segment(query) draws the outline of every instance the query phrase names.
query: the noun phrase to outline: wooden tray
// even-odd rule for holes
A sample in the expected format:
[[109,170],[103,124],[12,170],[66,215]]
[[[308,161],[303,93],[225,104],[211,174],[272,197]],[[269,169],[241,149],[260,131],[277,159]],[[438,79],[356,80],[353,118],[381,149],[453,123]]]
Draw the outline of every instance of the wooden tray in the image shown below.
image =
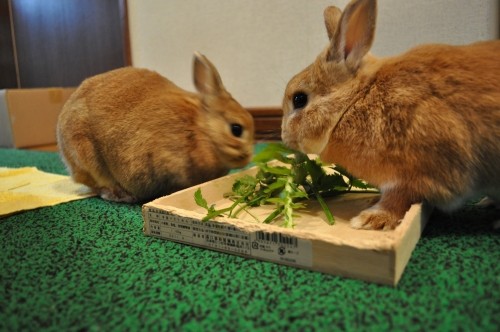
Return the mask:
[[[233,174],[165,196],[143,205],[144,233],[147,235],[237,255],[259,259],[301,268],[383,284],[397,285],[425,226],[432,208],[424,204],[415,204],[409,209],[400,225],[392,231],[353,230],[349,225],[349,219],[374,203],[378,194],[373,193],[361,194],[347,194],[327,200],[336,220],[335,225],[328,225],[321,209],[315,201],[307,202],[307,210],[299,212],[299,217],[294,219],[296,225],[293,229],[283,228],[276,224],[264,224],[256,221],[245,212],[237,219],[218,217],[210,221],[200,221],[206,214],[205,210],[196,205],[193,194],[199,187],[209,204],[216,204],[217,208],[228,206],[232,203],[223,198],[223,194],[230,191],[234,180],[244,174],[254,175],[258,169],[254,167],[242,172]],[[263,220],[272,210],[271,205],[252,209],[251,213]]]

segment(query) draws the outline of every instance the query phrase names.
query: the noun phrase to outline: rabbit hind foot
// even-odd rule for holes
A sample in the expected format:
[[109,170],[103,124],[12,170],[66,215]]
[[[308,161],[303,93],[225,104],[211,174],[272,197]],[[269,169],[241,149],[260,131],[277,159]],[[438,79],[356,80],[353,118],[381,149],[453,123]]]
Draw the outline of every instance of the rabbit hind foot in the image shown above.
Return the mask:
[[130,203],[136,203],[137,201],[136,197],[132,195],[123,189],[121,188],[112,188],[103,187],[99,188],[99,196],[105,200],[117,202]]

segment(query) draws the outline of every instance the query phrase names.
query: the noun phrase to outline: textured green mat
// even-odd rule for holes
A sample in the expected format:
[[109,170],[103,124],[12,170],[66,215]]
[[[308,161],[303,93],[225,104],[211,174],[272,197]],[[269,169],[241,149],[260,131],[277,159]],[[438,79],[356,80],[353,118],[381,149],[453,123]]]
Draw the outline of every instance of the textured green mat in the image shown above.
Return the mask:
[[[315,330],[380,331],[455,330],[472,331],[498,331],[500,327],[500,233],[492,229],[492,221],[500,219],[499,211],[469,206],[451,216],[435,212],[414,252],[398,287],[394,288],[307,271],[215,252],[143,236],[140,206],[108,203],[96,197],[22,213],[0,220],[0,331],[50,330],[55,331],[146,331],[150,330],[223,331],[276,330],[299,331]],[[66,173],[56,153],[0,149],[0,167],[36,166],[45,172]]]

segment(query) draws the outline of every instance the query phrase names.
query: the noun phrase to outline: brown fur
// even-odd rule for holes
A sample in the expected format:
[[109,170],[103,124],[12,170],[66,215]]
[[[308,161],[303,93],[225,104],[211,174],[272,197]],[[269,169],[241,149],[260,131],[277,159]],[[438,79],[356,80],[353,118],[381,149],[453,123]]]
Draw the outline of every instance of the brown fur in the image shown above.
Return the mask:
[[[372,0],[357,0],[350,3],[339,19],[332,12],[341,12],[333,6],[325,11],[326,25],[330,36],[335,36],[328,47],[315,62],[290,81],[285,92],[282,137],[286,144],[309,153],[319,153],[324,161],[341,164],[356,176],[380,187],[382,195],[377,205],[363,212],[350,222],[355,227],[370,229],[390,229],[395,228],[411,204],[426,200],[444,210],[450,210],[460,206],[466,200],[480,194],[488,195],[496,201],[500,200],[500,41],[481,42],[466,46],[428,45],[419,46],[399,56],[379,59],[367,54],[373,38],[377,3]],[[294,94],[299,91],[307,93],[309,102],[303,109],[294,110],[292,100]],[[337,45],[344,45],[342,33],[350,34],[348,26],[353,28],[353,37],[348,38],[357,50],[347,48],[339,50]],[[362,40],[356,45],[351,38],[359,38],[362,30]],[[346,14],[356,12],[356,20]],[[330,60],[332,54],[341,54]]]
[[[196,54],[194,62],[194,74],[195,84],[200,93],[196,94],[184,91],[165,78],[152,71],[128,67],[111,71],[85,80],[66,103],[59,117],[57,129],[58,143],[62,157],[75,181],[88,185],[103,198],[116,201],[137,202],[148,200],[227,174],[229,169],[244,166],[249,162],[253,152],[253,136],[254,128],[252,116],[236,102],[224,88],[215,67],[202,55]],[[231,134],[230,124],[240,124],[244,128],[241,138]]]

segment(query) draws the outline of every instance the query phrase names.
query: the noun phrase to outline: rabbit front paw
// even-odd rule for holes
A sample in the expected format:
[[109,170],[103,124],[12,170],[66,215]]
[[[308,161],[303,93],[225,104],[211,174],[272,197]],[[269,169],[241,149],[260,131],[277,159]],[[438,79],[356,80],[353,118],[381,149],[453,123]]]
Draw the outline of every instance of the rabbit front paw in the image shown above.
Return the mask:
[[350,226],[356,229],[375,230],[391,230],[396,228],[401,222],[401,218],[390,212],[386,210],[378,208],[377,206],[372,207],[363,211],[355,217],[350,220]]

